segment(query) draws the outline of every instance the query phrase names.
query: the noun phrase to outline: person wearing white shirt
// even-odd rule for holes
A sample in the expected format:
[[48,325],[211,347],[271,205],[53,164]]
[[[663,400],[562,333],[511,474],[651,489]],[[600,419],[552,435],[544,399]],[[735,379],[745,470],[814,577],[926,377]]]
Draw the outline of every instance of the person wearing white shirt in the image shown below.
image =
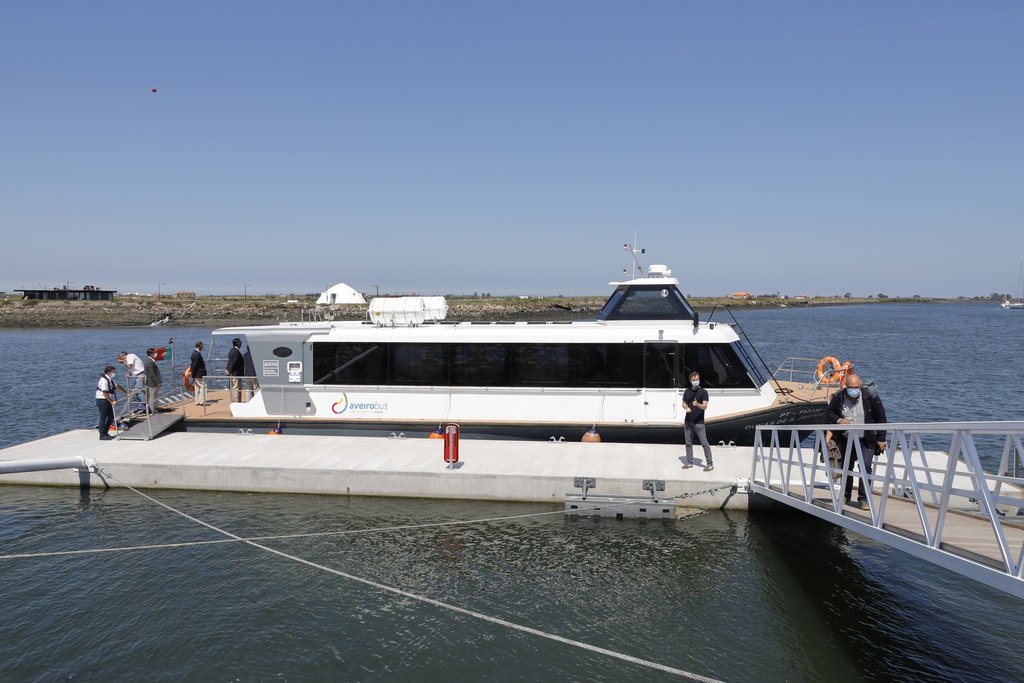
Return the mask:
[[115,366],[107,366],[97,383],[95,396],[100,418],[98,426],[100,440],[111,440],[112,438],[109,434],[109,430],[114,421],[114,412],[113,407],[116,400],[116,392],[119,388],[122,392],[127,393],[123,388],[116,384],[114,379],[115,373]]
[[126,368],[128,375],[128,382],[131,392],[128,399],[130,409],[131,401],[137,398],[140,402],[145,403],[145,366],[143,361],[135,354],[121,351],[118,356],[118,361]]

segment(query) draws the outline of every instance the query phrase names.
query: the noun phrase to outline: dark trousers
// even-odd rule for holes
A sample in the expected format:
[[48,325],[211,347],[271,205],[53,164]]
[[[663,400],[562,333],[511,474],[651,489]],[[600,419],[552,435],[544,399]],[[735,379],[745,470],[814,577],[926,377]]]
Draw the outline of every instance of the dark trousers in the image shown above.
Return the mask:
[[[864,473],[871,474],[874,454],[875,454],[876,444],[871,441],[861,441],[860,445],[862,450],[864,461]],[[858,476],[858,500],[866,500],[867,496],[864,478]],[[852,494],[853,480],[853,475],[848,475],[846,480],[845,489],[845,499],[849,500]],[[846,453],[847,440],[844,436],[836,434],[834,438],[842,453]],[[857,463],[858,469],[860,469],[859,462],[857,458],[856,447],[852,445],[850,455],[850,463]]]
[[114,422],[114,412],[113,407],[107,399],[103,398],[97,398],[96,403],[99,413],[99,423],[98,428],[100,437],[107,436],[109,429]]

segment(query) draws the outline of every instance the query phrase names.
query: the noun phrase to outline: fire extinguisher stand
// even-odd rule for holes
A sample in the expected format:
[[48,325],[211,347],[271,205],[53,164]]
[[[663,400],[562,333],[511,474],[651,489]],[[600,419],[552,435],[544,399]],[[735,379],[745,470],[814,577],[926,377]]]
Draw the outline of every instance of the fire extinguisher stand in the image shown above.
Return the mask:
[[454,469],[459,460],[459,426],[456,424],[447,424],[444,429],[444,462],[447,463],[446,469]]

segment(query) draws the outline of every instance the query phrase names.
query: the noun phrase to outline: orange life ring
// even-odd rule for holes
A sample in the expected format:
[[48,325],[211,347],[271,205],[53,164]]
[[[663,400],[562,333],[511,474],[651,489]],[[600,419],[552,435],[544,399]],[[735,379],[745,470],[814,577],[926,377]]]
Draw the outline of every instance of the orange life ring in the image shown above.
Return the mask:
[[186,369],[182,376],[184,387],[186,391],[193,391],[193,385],[191,381],[191,368],[186,368]]
[[831,381],[835,373],[839,372],[841,366],[839,360],[833,356],[825,356],[818,363],[815,376],[821,383],[828,384],[839,383]]
[[853,364],[849,361],[842,363],[834,356],[826,356],[821,359],[817,367],[815,377],[821,384],[845,386],[846,375],[853,373]]

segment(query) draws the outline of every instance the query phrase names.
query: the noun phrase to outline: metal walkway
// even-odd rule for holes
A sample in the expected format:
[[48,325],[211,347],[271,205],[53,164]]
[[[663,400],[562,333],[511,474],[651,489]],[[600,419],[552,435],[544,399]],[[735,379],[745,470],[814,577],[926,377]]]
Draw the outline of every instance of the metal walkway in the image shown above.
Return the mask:
[[165,431],[184,418],[184,414],[180,412],[170,413],[157,412],[132,423],[127,429],[119,431],[117,439],[122,440],[149,440]]
[[[1024,482],[1017,469],[1024,464],[1024,422],[977,422],[969,423],[892,423],[887,425],[889,446],[885,454],[874,456],[873,473],[864,479],[870,484],[867,509],[859,509],[843,503],[846,478],[861,476],[857,462],[865,457],[857,438],[849,438],[844,462],[834,467],[828,457],[821,457],[828,430],[837,425],[813,425],[800,427],[760,426],[756,431],[750,486],[752,492],[806,512],[1024,599]],[[996,474],[984,472],[979,451],[1000,462]],[[810,430],[814,433],[800,444],[799,432]]]

